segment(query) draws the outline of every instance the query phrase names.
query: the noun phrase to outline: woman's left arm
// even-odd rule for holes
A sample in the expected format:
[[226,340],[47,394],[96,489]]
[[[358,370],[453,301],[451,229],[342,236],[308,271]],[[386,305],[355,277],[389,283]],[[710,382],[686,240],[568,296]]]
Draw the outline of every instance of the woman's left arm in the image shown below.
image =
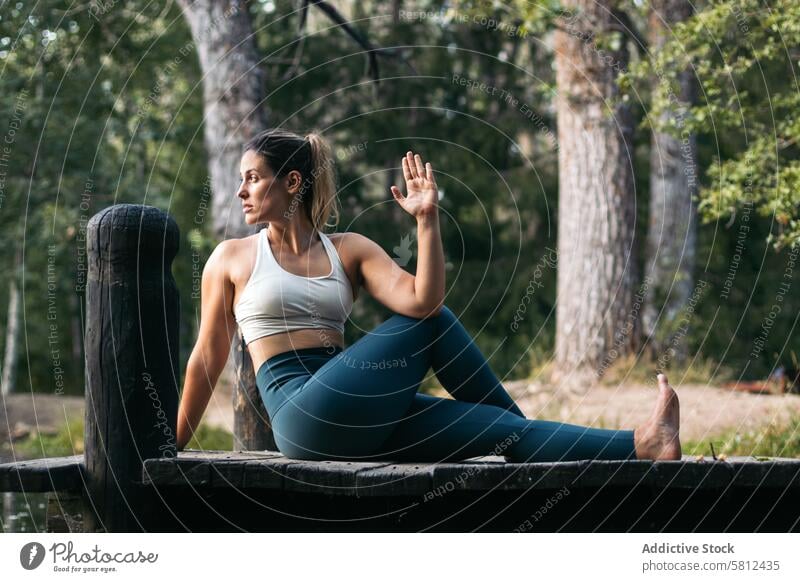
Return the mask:
[[361,235],[354,234],[356,253],[359,258],[359,272],[365,289],[377,300],[394,312],[416,318],[424,318],[438,313],[444,303],[445,291],[445,268],[438,213],[438,188],[435,181],[431,164],[423,164],[421,157],[409,151],[403,159],[402,164],[407,187],[407,195],[403,196],[398,187],[392,186],[392,192],[396,200],[405,211],[414,216],[417,222],[417,240],[418,252],[416,277],[403,269],[376,243]]
[[418,254],[416,274],[414,281],[414,293],[420,303],[425,306],[434,306],[432,312],[437,315],[444,302],[445,292],[445,274],[444,257],[438,215],[438,209],[430,214],[417,217],[417,238]]

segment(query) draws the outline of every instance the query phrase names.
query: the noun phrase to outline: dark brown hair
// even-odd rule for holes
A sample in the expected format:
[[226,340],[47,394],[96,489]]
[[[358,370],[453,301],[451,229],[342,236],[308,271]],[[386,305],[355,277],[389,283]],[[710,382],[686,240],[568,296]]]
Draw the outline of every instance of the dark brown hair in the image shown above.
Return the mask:
[[[331,145],[319,133],[312,131],[303,137],[289,130],[278,128],[270,128],[260,133],[248,141],[244,147],[244,152],[253,151],[263,156],[270,168],[277,177],[284,177],[294,169],[302,175],[301,189],[297,196],[314,228],[323,231],[326,226],[336,227],[339,220],[335,168]],[[334,220],[333,224],[327,225],[331,215]]]

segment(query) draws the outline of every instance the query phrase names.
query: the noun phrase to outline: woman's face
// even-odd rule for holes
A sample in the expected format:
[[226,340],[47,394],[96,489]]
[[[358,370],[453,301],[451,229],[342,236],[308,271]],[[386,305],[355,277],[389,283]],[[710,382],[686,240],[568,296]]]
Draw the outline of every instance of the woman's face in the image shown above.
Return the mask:
[[253,151],[247,151],[242,157],[240,164],[240,178],[241,182],[237,195],[240,198],[246,224],[254,224],[275,221],[282,217],[289,206],[292,198],[299,189],[300,181],[300,173],[295,170],[290,171],[287,176],[277,179],[261,154]]

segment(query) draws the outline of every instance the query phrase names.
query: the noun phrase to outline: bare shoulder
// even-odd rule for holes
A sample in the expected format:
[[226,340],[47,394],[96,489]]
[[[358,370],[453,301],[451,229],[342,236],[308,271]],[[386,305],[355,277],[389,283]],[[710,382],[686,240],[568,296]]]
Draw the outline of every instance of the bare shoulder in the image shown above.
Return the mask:
[[205,266],[208,268],[214,268],[218,275],[222,275],[227,279],[234,280],[238,271],[243,263],[248,264],[247,257],[253,250],[253,239],[258,235],[252,235],[247,237],[230,239],[220,241],[209,256]]
[[256,233],[245,237],[228,239],[224,240],[219,243],[217,248],[223,247],[222,251],[230,255],[235,255],[241,253],[246,253],[253,248],[259,233]]
[[242,278],[248,279],[252,270],[256,253],[257,233],[245,237],[222,240],[215,249],[214,253],[219,253],[219,259],[224,265],[225,272],[228,278],[235,283]]
[[344,233],[334,233],[329,236],[341,258],[344,263],[358,272],[364,261],[374,257],[386,254],[382,247],[376,242],[364,235],[354,232],[346,232]]
[[376,246],[379,246],[375,242],[360,233],[352,232],[345,232],[341,233],[334,233],[329,236],[330,240],[334,243],[340,253],[343,251],[354,257],[362,257]]
[[227,270],[230,260],[232,246],[229,240],[224,240],[217,244],[217,245],[208,257],[203,268],[204,278],[211,277],[218,279],[222,277],[227,278]]

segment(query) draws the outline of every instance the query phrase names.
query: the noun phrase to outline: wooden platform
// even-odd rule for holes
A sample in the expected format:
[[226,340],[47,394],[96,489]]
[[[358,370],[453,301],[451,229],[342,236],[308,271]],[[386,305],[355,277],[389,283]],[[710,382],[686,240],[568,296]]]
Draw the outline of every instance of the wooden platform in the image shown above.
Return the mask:
[[[545,489],[643,485],[698,490],[737,486],[800,489],[800,459],[772,458],[761,460],[751,457],[731,457],[721,462],[705,456],[703,462],[687,456],[682,461],[606,461],[592,460],[551,463],[506,463],[503,457],[477,457],[463,462],[428,464],[418,463],[310,461],[293,460],[272,452],[187,451],[180,452],[177,458],[149,459],[144,462],[142,484],[166,487],[265,489],[357,497],[378,496],[421,495],[435,491],[473,490],[486,491],[494,489],[524,491],[534,488]],[[83,455],[0,464],[0,491],[80,491],[83,484]]]
[[144,462],[144,482],[164,486],[185,486],[215,488],[267,489],[359,497],[372,496],[423,495],[439,490],[487,491],[496,489],[518,491],[536,489],[580,488],[610,486],[631,487],[637,485],[694,489],[715,489],[728,486],[795,488],[800,492],[800,459],[782,459],[759,461],[752,457],[732,457],[723,462],[707,458],[701,462],[688,457],[681,461],[602,461],[592,460],[551,463],[506,463],[503,457],[478,457],[468,461],[432,464],[409,463],[313,462],[291,460],[278,453],[189,451],[180,453],[177,459],[151,459]]
[[84,480],[83,476],[84,462],[83,454],[74,456],[22,461],[0,464],[0,491],[33,492],[63,491],[76,493],[81,491]]
[[[503,457],[482,457],[456,463],[324,462],[296,461],[271,452],[182,451],[177,458],[149,459],[144,462],[141,486],[152,494],[148,515],[142,518],[143,531],[714,531],[799,531],[800,515],[800,459],[735,457],[724,460],[684,458],[680,461],[585,461],[550,463],[506,463]],[[83,490],[85,478],[82,456],[0,464],[0,490],[58,491],[74,497]]]

